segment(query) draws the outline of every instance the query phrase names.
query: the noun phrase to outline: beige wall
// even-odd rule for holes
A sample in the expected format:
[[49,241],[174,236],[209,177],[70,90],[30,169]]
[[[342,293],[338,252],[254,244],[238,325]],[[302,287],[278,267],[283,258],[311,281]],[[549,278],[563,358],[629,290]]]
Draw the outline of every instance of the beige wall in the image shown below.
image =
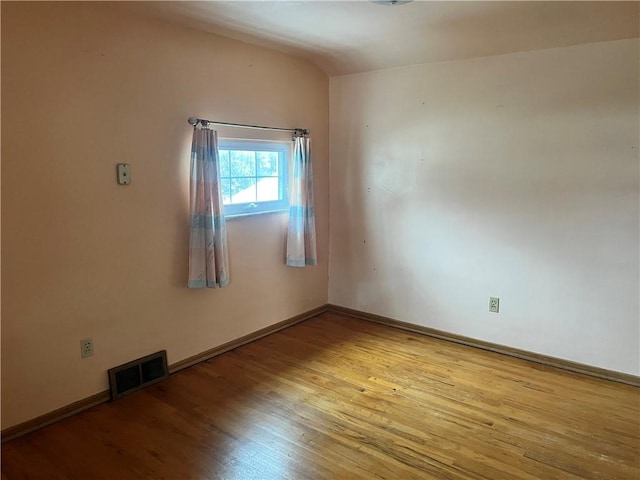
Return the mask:
[[[2,3],[2,401],[3,429],[106,389],[106,369],[160,349],[167,349],[170,364],[327,302],[328,220],[328,78],[307,61],[254,46],[137,16],[121,5],[86,3]],[[232,284],[223,290],[190,290],[186,288],[188,236],[188,153],[191,131],[185,120],[190,115],[235,122],[311,128],[315,169],[319,267],[302,269],[287,268],[283,264],[287,214],[278,214],[228,221]],[[115,165],[121,161],[132,164],[132,185],[125,187],[115,184]],[[81,361],[79,340],[93,336],[96,355]],[[253,131],[230,130],[220,133],[255,138]]]
[[[639,47],[636,39],[386,70],[331,79],[331,223],[330,302],[458,334],[622,372],[640,375],[639,278]],[[488,296],[501,297],[501,314],[488,314]]]

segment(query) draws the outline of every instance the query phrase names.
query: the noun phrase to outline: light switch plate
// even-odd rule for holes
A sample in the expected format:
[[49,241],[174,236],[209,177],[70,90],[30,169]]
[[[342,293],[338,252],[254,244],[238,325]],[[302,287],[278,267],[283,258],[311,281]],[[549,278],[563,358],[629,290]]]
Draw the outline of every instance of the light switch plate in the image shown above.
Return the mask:
[[130,164],[121,163],[117,165],[117,173],[118,177],[117,178],[118,184],[123,185],[129,185],[131,182],[131,175]]

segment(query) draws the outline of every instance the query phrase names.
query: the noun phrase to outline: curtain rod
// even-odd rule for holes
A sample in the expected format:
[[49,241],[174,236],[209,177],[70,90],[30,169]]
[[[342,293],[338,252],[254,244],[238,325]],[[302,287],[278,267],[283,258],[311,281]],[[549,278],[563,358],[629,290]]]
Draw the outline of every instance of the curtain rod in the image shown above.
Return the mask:
[[189,124],[195,127],[199,123],[205,127],[210,124],[215,125],[227,126],[254,129],[285,131],[293,132],[299,134],[308,135],[311,131],[307,129],[295,128],[284,128],[263,126],[243,124],[224,122],[214,121],[193,117],[189,117],[187,121]]

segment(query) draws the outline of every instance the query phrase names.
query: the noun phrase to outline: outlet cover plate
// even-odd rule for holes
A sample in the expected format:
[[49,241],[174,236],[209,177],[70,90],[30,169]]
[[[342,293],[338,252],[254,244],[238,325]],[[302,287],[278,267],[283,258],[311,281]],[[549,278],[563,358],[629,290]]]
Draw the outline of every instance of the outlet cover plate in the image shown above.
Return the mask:
[[83,339],[80,341],[81,351],[81,358],[86,358],[91,356],[94,354],[94,350],[93,339],[91,338],[85,338],[87,339]]
[[495,313],[499,313],[499,307],[500,299],[497,297],[490,297],[489,300],[489,312]]

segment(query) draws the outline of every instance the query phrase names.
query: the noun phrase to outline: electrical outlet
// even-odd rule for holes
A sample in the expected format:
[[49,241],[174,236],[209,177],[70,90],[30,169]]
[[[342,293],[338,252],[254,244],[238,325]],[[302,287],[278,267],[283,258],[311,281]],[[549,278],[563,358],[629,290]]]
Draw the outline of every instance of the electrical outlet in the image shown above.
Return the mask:
[[500,299],[497,297],[490,297],[489,300],[489,312],[495,313],[499,313],[499,305]]
[[85,338],[87,339],[83,339],[80,341],[81,351],[81,358],[86,358],[92,356],[94,353],[94,348],[93,339],[91,338]]

